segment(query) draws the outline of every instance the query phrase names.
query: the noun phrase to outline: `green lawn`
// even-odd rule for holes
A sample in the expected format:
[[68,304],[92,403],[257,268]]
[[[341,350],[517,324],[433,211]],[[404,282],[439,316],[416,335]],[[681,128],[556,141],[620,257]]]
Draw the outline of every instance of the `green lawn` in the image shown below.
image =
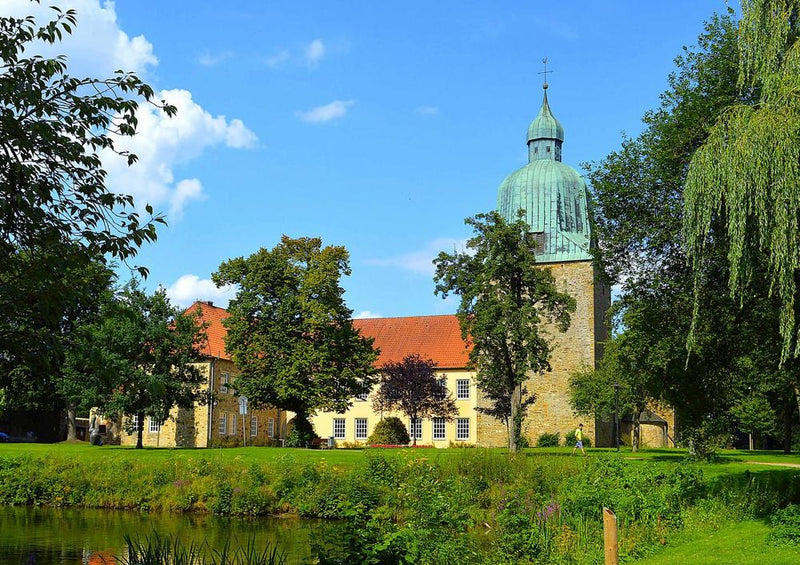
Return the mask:
[[[95,447],[83,442],[55,444],[0,444],[0,456],[28,454],[42,456],[52,455],[75,456],[83,459],[120,458],[160,461],[177,458],[201,458],[212,461],[234,461],[266,463],[278,459],[289,457],[299,462],[326,460],[330,465],[353,465],[362,459],[364,450],[318,450],[287,448],[257,448],[192,449],[148,448],[137,450],[130,447],[110,446]],[[776,463],[800,466],[800,454],[787,454],[771,451],[757,451],[721,450],[719,462],[701,465],[707,478],[745,471],[760,472],[780,469],[780,467],[758,463]],[[684,463],[687,451],[683,449],[645,449],[632,454],[629,449],[622,449],[620,454],[632,463],[651,461],[672,465]],[[425,457],[435,461],[448,458],[463,452],[461,448],[437,449],[424,448],[420,449],[386,449],[381,452],[401,456]],[[572,457],[579,460],[581,454],[571,455],[571,448],[560,447],[556,448],[534,448],[523,450],[526,457]],[[588,458],[604,453],[613,453],[614,449],[592,448],[587,450]],[[503,449],[492,449],[499,452]]]
[[652,557],[636,561],[637,565],[779,565],[800,564],[800,548],[771,547],[764,544],[770,528],[762,521],[748,521],[726,525],[715,530],[705,530],[701,532],[683,532],[675,536],[669,545]]

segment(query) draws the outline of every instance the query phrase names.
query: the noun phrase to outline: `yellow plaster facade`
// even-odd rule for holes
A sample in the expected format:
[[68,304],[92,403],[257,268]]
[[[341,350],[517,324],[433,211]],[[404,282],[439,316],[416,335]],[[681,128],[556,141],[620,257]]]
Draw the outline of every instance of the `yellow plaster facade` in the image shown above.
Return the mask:
[[[434,431],[434,418],[421,418],[417,445],[432,445],[436,447],[447,447],[451,444],[478,444],[477,414],[476,410],[478,395],[474,371],[463,369],[437,371],[438,376],[445,379],[448,392],[454,397],[458,413],[451,421],[437,421]],[[343,413],[321,412],[311,418],[316,434],[323,438],[333,437],[336,447],[367,445],[367,439],[372,433],[376,424],[384,417],[398,417],[405,423],[411,437],[411,419],[399,412],[375,412],[372,407],[373,397],[371,393],[366,399],[354,399],[352,407]]]

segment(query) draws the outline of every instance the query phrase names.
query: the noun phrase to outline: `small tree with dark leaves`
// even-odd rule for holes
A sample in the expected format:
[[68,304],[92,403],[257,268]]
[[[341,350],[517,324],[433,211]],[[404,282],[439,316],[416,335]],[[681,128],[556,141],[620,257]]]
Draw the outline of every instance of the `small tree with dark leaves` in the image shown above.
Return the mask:
[[[410,418],[412,423],[418,419],[432,417],[442,417],[449,421],[457,414],[455,400],[447,390],[442,378],[436,372],[436,365],[432,359],[425,360],[418,354],[409,354],[399,362],[388,362],[382,366],[378,389],[373,401],[373,408],[377,411],[398,411]],[[412,442],[416,446],[417,434],[412,431]]]

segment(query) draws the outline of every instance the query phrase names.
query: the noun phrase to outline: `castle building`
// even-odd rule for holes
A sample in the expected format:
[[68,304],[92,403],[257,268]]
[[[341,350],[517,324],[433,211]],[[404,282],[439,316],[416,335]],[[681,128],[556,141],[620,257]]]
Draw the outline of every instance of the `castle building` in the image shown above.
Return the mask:
[[[150,447],[219,447],[249,445],[280,445],[285,435],[286,413],[273,408],[255,410],[248,406],[247,414],[240,414],[239,397],[235,393],[234,383],[240,372],[226,352],[224,340],[227,331],[222,322],[228,315],[227,310],[215,306],[210,302],[197,302],[188,308],[187,313],[200,309],[200,319],[206,326],[207,339],[202,351],[203,360],[195,364],[204,378],[199,392],[209,398],[209,402],[199,403],[190,408],[173,408],[168,419],[160,423],[147,416],[143,429],[143,445]],[[125,445],[136,445],[137,433],[127,431],[136,427],[135,416],[126,416],[122,423],[116,425],[107,439]]]
[[[516,221],[519,210],[524,210],[524,218],[530,227],[537,245],[536,258],[541,267],[550,269],[560,290],[575,298],[577,307],[568,330],[564,334],[552,328],[548,331],[554,345],[550,361],[552,370],[542,375],[532,375],[526,386],[529,392],[536,395],[536,402],[529,408],[522,432],[533,441],[543,432],[564,432],[575,428],[579,421],[570,407],[568,390],[570,374],[578,370],[595,368],[602,354],[602,343],[608,338],[606,315],[611,302],[610,291],[599,279],[591,254],[592,237],[589,219],[587,186],[580,174],[562,161],[562,147],[565,137],[563,127],[550,110],[545,83],[541,109],[530,125],[527,133],[528,163],[505,178],[498,188],[497,211],[508,221]],[[610,444],[611,431],[607,426],[596,429],[595,422],[579,420],[584,423],[584,432],[597,443]],[[488,430],[491,424],[486,422],[487,433],[494,434]]]
[[[561,291],[568,293],[576,299],[577,305],[570,328],[564,333],[548,328],[554,346],[551,358],[552,370],[542,375],[532,375],[526,385],[528,392],[536,395],[536,401],[528,410],[522,429],[530,444],[535,445],[540,434],[557,432],[563,437],[583,421],[585,433],[596,442],[610,446],[612,431],[608,425],[599,426],[574,414],[569,403],[569,378],[572,372],[595,367],[602,353],[602,343],[607,337],[605,316],[610,304],[610,291],[598,279],[590,250],[592,242],[586,184],[577,171],[562,162],[563,126],[553,115],[548,102],[546,84],[542,107],[528,129],[528,164],[508,176],[499,186],[497,211],[508,221],[515,221],[521,209],[537,243],[537,261],[552,272]],[[355,321],[363,334],[375,338],[375,345],[383,351],[377,365],[409,353],[418,353],[433,359],[448,378],[449,391],[457,392],[454,381],[467,379],[475,392],[467,402],[459,403],[457,422],[469,420],[469,434],[440,436],[442,441],[431,440],[434,422],[420,422],[423,442],[441,446],[462,441],[482,446],[507,446],[508,430],[503,423],[475,409],[485,403],[474,383],[476,374],[467,368],[468,349],[461,336],[455,316],[442,316],[437,327],[450,333],[415,336],[416,331],[430,332],[429,328],[417,325],[412,318]],[[356,403],[344,414],[323,413],[313,419],[318,434],[335,436],[343,429],[348,441],[363,441],[366,436],[352,437],[350,431],[357,421],[366,422],[368,430],[379,417],[371,412],[371,402]],[[439,341],[444,339],[453,352],[460,350],[458,367],[439,359]],[[388,344],[390,353],[383,353]]]
[[[546,328],[553,345],[550,361],[552,369],[544,374],[531,374],[525,388],[537,398],[528,410],[521,430],[533,446],[541,434],[558,432],[563,437],[582,422],[585,434],[597,445],[612,446],[613,430],[611,422],[598,422],[574,415],[569,402],[569,377],[576,371],[595,368],[602,354],[603,342],[609,337],[605,318],[611,302],[610,290],[600,280],[591,255],[593,241],[589,219],[587,185],[577,171],[561,161],[565,130],[550,110],[545,83],[542,107],[527,131],[528,163],[508,176],[498,187],[497,211],[508,221],[515,221],[521,209],[537,244],[537,267],[551,270],[559,289],[577,300],[568,331]],[[417,435],[417,443],[439,447],[469,444],[497,448],[508,444],[507,425],[477,410],[486,402],[476,384],[476,373],[469,365],[469,344],[462,339],[458,320],[454,315],[356,319],[354,325],[362,335],[373,338],[380,355],[374,366],[400,361],[409,353],[433,360],[459,412],[451,421],[433,417],[412,422],[399,413],[380,413],[373,410],[372,393],[353,399],[351,407],[343,413],[321,412],[311,417],[316,433],[339,447],[365,445],[377,422],[385,416],[398,416],[406,422],[411,436]],[[206,376],[205,390],[213,391],[214,402],[191,409],[176,409],[168,422],[145,425],[145,444],[167,446],[220,446],[240,444],[243,436],[255,445],[282,445],[292,414],[274,409],[253,411],[243,418],[239,415],[234,382],[239,373],[224,347],[226,310],[199,301],[189,309],[200,308],[209,339],[200,368]],[[667,417],[649,411],[641,432],[644,443],[654,447],[669,446],[668,432],[674,425],[674,415],[666,410]],[[135,436],[121,433],[122,444],[135,442]],[[623,434],[630,433],[630,423],[623,422]]]

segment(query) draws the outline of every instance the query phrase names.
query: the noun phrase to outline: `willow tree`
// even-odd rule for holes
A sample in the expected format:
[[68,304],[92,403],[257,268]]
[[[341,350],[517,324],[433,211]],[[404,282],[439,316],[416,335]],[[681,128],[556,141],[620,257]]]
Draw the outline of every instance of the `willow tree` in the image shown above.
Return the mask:
[[[756,103],[737,103],[724,111],[710,131],[707,140],[692,158],[686,180],[684,226],[688,250],[698,278],[707,259],[712,223],[721,219],[727,230],[730,292],[735,297],[744,301],[756,273],[762,264],[769,279],[769,293],[779,301],[779,329],[782,341],[782,360],[800,354],[800,344],[796,314],[797,277],[800,266],[800,49],[800,0],[743,0],[738,35],[740,57],[738,83],[743,100],[755,97]],[[695,320],[700,301],[695,300]]]

